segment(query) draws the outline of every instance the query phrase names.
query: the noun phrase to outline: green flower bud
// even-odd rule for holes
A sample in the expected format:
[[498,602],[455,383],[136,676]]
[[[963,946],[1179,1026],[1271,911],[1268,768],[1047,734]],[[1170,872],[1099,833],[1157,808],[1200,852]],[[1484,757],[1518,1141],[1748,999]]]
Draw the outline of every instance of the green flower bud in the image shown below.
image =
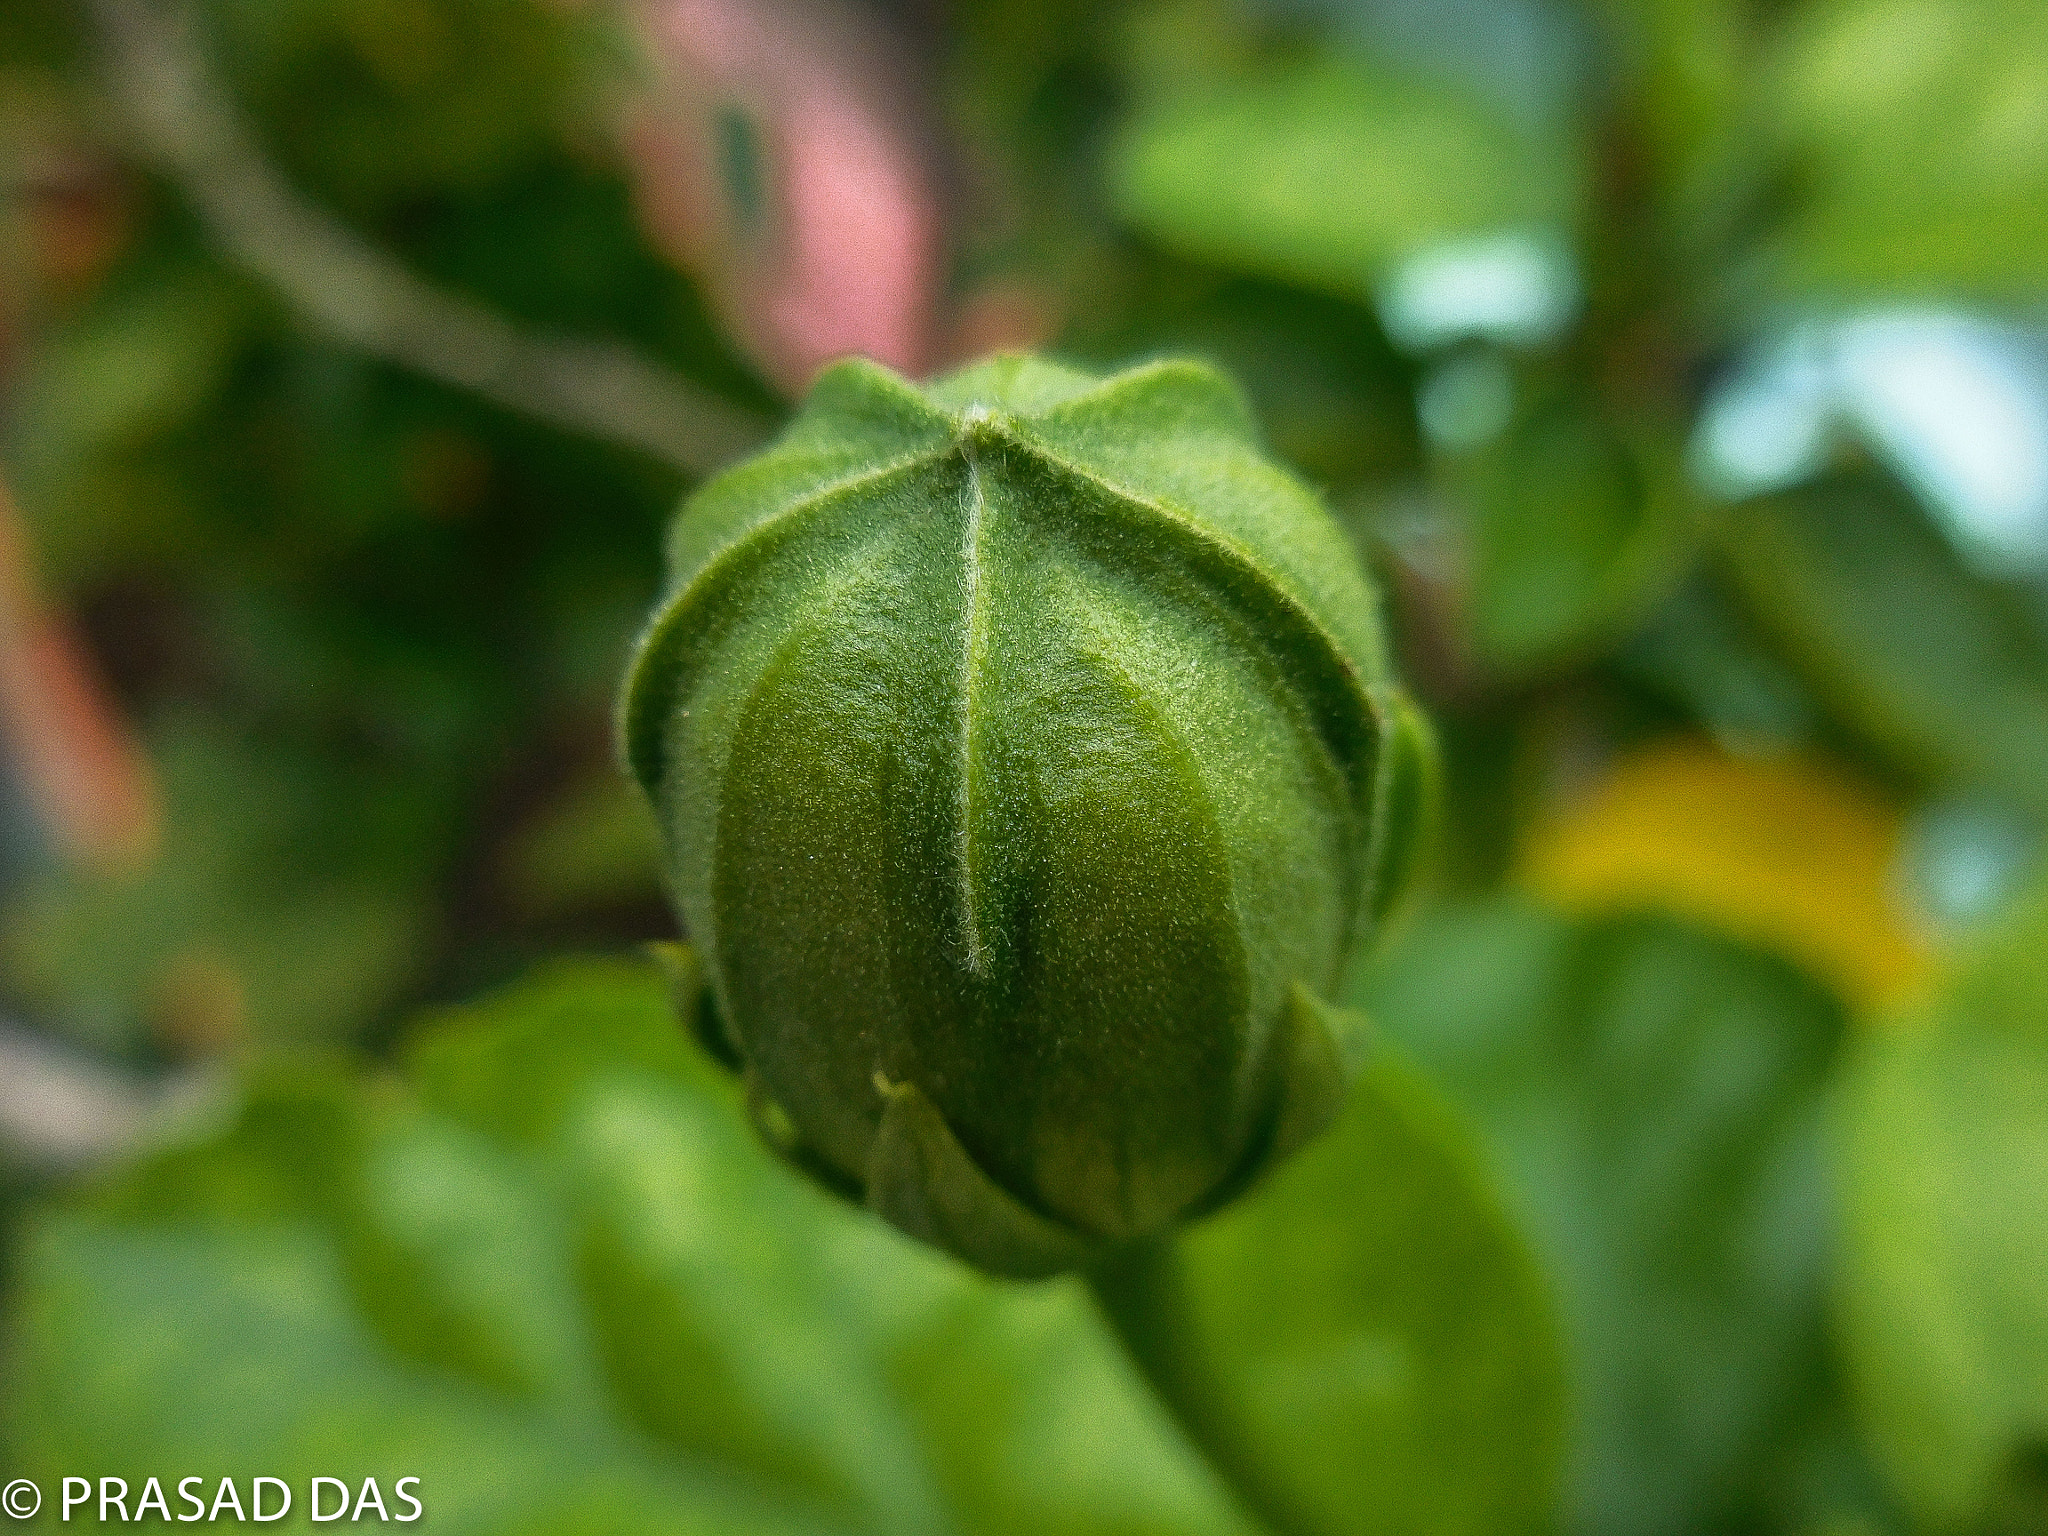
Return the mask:
[[777,445],[700,489],[674,526],[669,590],[642,642],[623,701],[625,751],[662,824],[672,886],[760,1120],[783,1150],[904,1228],[998,1274],[1047,1274],[1215,1207],[1334,1116],[1355,1052],[1340,1014],[1322,1005],[1355,941],[1379,922],[1417,837],[1427,738],[1390,679],[1372,593],[1353,550],[1307,490],[1261,455],[1242,399],[1214,372],[1182,361],[1145,366],[1105,379],[1008,356],[919,389],[869,363],[833,367]]

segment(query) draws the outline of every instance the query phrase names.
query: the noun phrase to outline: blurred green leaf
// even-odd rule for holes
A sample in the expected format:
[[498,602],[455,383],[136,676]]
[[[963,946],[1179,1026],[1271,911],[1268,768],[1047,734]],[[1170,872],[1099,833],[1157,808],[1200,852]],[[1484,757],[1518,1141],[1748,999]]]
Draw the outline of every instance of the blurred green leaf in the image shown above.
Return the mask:
[[522,0],[218,0],[210,6],[215,42],[237,85],[279,141],[289,168],[311,173],[346,205],[360,209],[376,200],[487,185],[516,173],[574,114],[581,86],[577,68],[593,45],[560,10]]
[[1512,226],[1568,223],[1576,195],[1561,153],[1531,144],[1481,106],[1448,90],[1334,58],[1266,73],[1147,107],[1116,141],[1108,167],[1113,196],[1122,216],[1176,250],[1205,260],[1357,296],[1366,295],[1386,264],[1434,241]]
[[863,1284],[855,1291],[876,1323],[897,1341],[891,1373],[933,1459],[935,1471],[962,1531],[1016,1536],[1045,1532],[1097,1533],[1101,1536],[1257,1536],[1206,1464],[1190,1453],[1152,1395],[1108,1338],[1086,1297],[1072,1281],[1035,1286],[948,1286],[930,1300]]
[[1804,746],[1816,729],[1813,705],[1796,671],[1774,650],[1717,572],[1700,567],[1687,576],[1665,601],[1659,603],[1616,660],[1624,674],[1682,707],[1718,740],[1784,750]]
[[547,913],[626,900],[658,897],[661,891],[659,831],[644,797],[608,764],[568,785],[507,841],[504,878],[514,901],[527,912]]
[[163,1154],[82,1203],[40,1213],[27,1246],[4,1419],[18,1463],[49,1476],[84,1465],[140,1479],[193,1467],[291,1478],[417,1474],[437,1526],[478,1531],[961,1531],[973,1536],[1246,1536],[1205,1470],[1178,1444],[1071,1282],[1018,1290],[980,1280],[794,1178],[757,1145],[729,1085],[684,1042],[667,980],[647,965],[563,963],[481,1005],[449,1012],[417,1038],[408,1075],[414,1085],[276,1068],[256,1075],[235,1127],[222,1137]]
[[1969,574],[1927,519],[1901,493],[1872,479],[1840,480],[1737,508],[1730,514],[1722,545],[1726,561],[1766,627],[1782,638],[1826,704],[1917,773],[2005,795],[2039,815],[2048,805],[2048,642],[2019,595]]
[[35,529],[38,562],[66,582],[112,560],[161,558],[187,542],[192,494],[175,467],[162,462],[161,446],[214,420],[261,313],[251,290],[191,254],[146,252],[26,357],[19,414],[9,423],[10,464]]
[[1618,1536],[1717,1531],[1765,1516],[1774,1459],[1813,1392],[1823,1353],[1822,1306],[1831,1228],[1819,1123],[1822,1095],[1841,1027],[1840,1008],[1786,965],[1658,918],[1572,922],[1511,897],[1430,912],[1404,943],[1356,975],[1353,997],[1472,1114],[1561,1293],[1578,1380],[1569,1528]]
[[1416,450],[1410,367],[1395,355],[1364,305],[1265,281],[1232,277],[1153,252],[1132,251],[1118,272],[1119,290],[1075,315],[1063,343],[1074,355],[1109,366],[1138,354],[1184,354],[1213,362],[1246,388],[1265,439],[1276,453],[1323,487],[1336,488],[1413,472]]
[[1494,1189],[1469,1128],[1416,1074],[1385,1056],[1365,1072],[1339,1125],[1277,1173],[1268,1187],[1192,1232],[1182,1246],[1199,1338],[1242,1409],[1255,1447],[1307,1530],[1408,1536],[1477,1536],[1548,1529],[1554,1523],[1567,1417],[1564,1366],[1550,1292]]
[[1654,483],[1635,449],[1595,414],[1562,402],[1527,416],[1469,466],[1474,503],[1470,617],[1481,652],[1499,666],[1516,671],[1567,659],[1616,638],[1643,610],[1681,563],[1682,526],[1667,488]]
[[246,339],[254,303],[250,290],[207,265],[188,260],[159,262],[131,276],[88,308],[39,358],[22,435],[40,455],[67,441],[90,447],[126,448],[172,428],[186,426],[214,403],[230,365]]
[[1718,244],[1731,206],[1730,189],[1755,175],[1749,100],[1754,83],[1756,49],[1751,12],[1740,0],[1597,0],[1591,8],[1606,25],[1615,72],[1626,79],[1652,173],[1648,190],[1657,203],[1659,239],[1668,239],[1690,262],[1719,262]]
[[295,1516],[278,1530],[306,1530],[304,1490],[312,1476],[377,1477],[396,1510],[395,1479],[413,1475],[439,1529],[504,1532],[820,1533],[840,1528],[815,1512],[779,1503],[702,1467],[667,1465],[626,1436],[505,1401],[467,1381],[401,1367],[365,1325],[337,1272],[329,1238],[311,1224],[244,1229],[173,1228],[147,1231],[69,1214],[42,1222],[25,1255],[14,1418],[22,1425],[16,1465],[34,1466],[50,1487],[67,1468],[120,1469],[137,1493],[148,1476],[174,1482],[204,1467],[210,1496],[217,1477],[277,1476],[296,1486]]
[[9,985],[51,1019],[104,1046],[133,1046],[146,1031],[172,1051],[207,1052],[245,1039],[324,1041],[358,1030],[397,999],[432,937],[421,895],[364,858],[377,849],[380,808],[336,765],[278,746],[260,749],[194,717],[167,726],[157,741],[165,819],[161,848],[144,868],[132,870],[57,869],[12,892],[0,914],[0,959]]
[[2048,900],[2038,896],[1963,960],[1944,986],[1862,1040],[1845,1091],[1840,1141],[1847,1226],[1840,1320],[1869,1434],[1886,1470],[1909,1505],[1933,1529],[2031,1530],[2018,1511],[2031,1498],[2035,1521],[2048,1511],[2048,1298],[2048,981]]
[[1775,283],[1805,294],[1899,292],[2032,299],[2048,279],[2048,52],[2048,9],[2036,0],[1822,0],[1789,12],[1765,94],[1795,181],[1790,214],[1766,246]]
[[427,1101],[481,1133],[516,1140],[567,1166],[580,1219],[579,1256],[594,1334],[618,1412],[663,1444],[705,1448],[768,1479],[845,1493],[870,1483],[881,1531],[949,1526],[991,1536],[1043,1531],[1129,1536],[1242,1536],[1209,1472],[1189,1455],[1095,1322],[1084,1295],[1072,1281],[1027,1288],[988,1283],[831,1199],[777,1165],[746,1128],[732,1089],[689,1046],[662,980],[635,968],[557,970],[487,1005],[451,1012],[415,1046],[410,1072]]

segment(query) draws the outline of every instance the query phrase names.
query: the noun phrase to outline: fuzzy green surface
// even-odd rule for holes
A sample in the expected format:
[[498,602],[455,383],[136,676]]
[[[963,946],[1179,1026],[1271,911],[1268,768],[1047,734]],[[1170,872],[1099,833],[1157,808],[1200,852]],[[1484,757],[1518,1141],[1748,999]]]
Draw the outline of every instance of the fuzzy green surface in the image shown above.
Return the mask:
[[624,702],[627,753],[663,824],[675,894],[742,1056],[813,1155],[863,1185],[890,1091],[914,1085],[978,1168],[1025,1208],[1092,1238],[1156,1232],[1242,1182],[1281,1123],[1288,988],[1328,993],[1387,862],[1405,845],[1414,794],[1381,774],[1415,775],[1416,753],[1381,748],[1405,724],[1387,679],[1373,595],[1352,551],[1310,493],[1263,456],[1236,391],[1208,369],[1169,361],[1102,379],[1010,356],[919,389],[868,363],[832,368],[777,445],[698,492],[675,525],[669,592],[643,642]]

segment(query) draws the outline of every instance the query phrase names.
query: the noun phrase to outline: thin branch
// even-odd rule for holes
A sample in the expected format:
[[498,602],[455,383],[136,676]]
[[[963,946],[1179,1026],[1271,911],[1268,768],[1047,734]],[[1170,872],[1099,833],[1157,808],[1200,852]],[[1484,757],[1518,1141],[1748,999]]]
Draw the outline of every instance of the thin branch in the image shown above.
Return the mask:
[[432,286],[296,192],[264,154],[198,45],[189,10],[145,0],[93,0],[104,39],[109,86],[149,156],[177,183],[231,258],[279,292],[300,313],[349,345],[432,377],[459,385],[552,426],[645,451],[692,475],[703,475],[758,445],[768,424],[623,346],[531,333],[475,302]]

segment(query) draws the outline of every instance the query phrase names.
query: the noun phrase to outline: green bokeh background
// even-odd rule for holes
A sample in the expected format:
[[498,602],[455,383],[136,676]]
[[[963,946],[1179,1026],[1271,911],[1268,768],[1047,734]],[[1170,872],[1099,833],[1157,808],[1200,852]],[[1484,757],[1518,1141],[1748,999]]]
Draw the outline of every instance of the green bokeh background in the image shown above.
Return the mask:
[[[1023,294],[1031,340],[1089,368],[1193,352],[1242,381],[1274,454],[1318,489],[1379,580],[1406,674],[1445,744],[1445,801],[1430,870],[1398,934],[1348,984],[1379,1045],[1339,1129],[1189,1241],[1191,1329],[1315,1532],[2032,1536],[2048,1521],[2048,467],[2048,10],[2036,0],[907,0],[836,11],[876,90],[916,120],[946,246],[932,313]],[[151,857],[111,871],[66,845],[9,730],[0,885],[0,1016],[41,1054],[156,1105],[139,1133],[82,1159],[0,1140],[0,1481],[62,1477],[280,1477],[315,1477],[422,1477],[431,1529],[480,1533],[781,1532],[1213,1536],[1253,1529],[1116,1349],[1078,1285],[984,1282],[830,1201],[765,1155],[640,945],[674,936],[645,815],[614,762],[610,711],[688,474],[639,446],[529,415],[341,338],[242,259],[110,95],[96,12],[58,0],[8,0],[0,19],[0,462],[40,592],[66,619],[147,762],[161,810]],[[733,266],[678,264],[615,127],[652,68],[626,12],[508,0],[206,0],[194,34],[211,70],[295,193],[439,292],[538,337],[622,346],[767,432],[787,413],[789,381],[733,309]],[[1785,762],[1895,830],[1868,879],[1817,829],[1731,875],[1716,860],[1732,801],[1662,801],[1602,856],[1655,864],[1665,885],[1576,894],[1532,875],[1531,851],[1620,765],[1667,748],[1719,763],[1766,802]],[[1434,256],[1494,250],[1541,281],[1520,319],[1417,320]],[[1853,342],[1897,321],[1950,349],[1886,354],[1933,412],[1884,415],[1843,383]],[[1842,967],[1813,959],[1839,891],[1890,915]],[[1726,432],[1743,386],[1791,349],[1807,386]],[[1811,407],[1814,451],[1777,474],[1714,447],[1754,448]],[[784,196],[772,156],[727,158],[726,201]],[[1859,985],[1858,955],[1911,951],[1911,984]],[[810,12],[750,4],[770,30]]]

